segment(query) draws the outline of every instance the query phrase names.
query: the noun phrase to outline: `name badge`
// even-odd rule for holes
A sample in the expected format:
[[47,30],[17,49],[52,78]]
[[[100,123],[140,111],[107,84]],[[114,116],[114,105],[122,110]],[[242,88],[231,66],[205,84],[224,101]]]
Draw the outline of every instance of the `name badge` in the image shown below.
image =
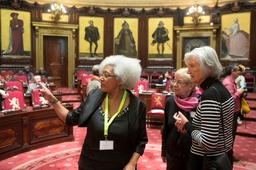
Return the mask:
[[108,140],[101,140],[100,143],[100,148],[98,149],[103,150],[113,150],[114,148],[114,141]]
[[195,111],[190,111],[190,117],[193,118],[195,117],[196,113]]

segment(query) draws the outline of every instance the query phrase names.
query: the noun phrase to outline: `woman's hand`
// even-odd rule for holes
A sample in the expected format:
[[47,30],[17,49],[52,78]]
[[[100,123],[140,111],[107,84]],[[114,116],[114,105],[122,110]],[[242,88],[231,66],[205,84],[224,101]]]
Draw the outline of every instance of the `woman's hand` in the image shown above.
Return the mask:
[[43,85],[44,84],[40,82],[39,85],[40,83],[40,90],[39,90],[42,95],[46,100],[51,101],[53,101],[51,100],[55,97],[54,96],[48,88]]
[[136,165],[137,164],[133,164],[129,162],[124,168],[123,170],[135,170],[136,168],[135,169]]
[[175,125],[178,129],[178,131],[182,133],[186,133],[185,127],[184,126],[186,122],[187,124],[188,120],[181,112],[177,112],[179,113],[175,113],[173,117],[176,121],[175,124]]

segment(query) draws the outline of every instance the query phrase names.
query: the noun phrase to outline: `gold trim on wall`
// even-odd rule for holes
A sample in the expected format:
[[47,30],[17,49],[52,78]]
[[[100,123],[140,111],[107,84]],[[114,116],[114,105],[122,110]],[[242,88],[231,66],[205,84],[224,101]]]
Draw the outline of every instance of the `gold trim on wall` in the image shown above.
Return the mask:
[[191,38],[196,37],[194,38],[203,37],[209,37],[209,46],[210,46],[215,49],[216,49],[216,34],[217,30],[219,27],[219,25],[214,25],[212,26],[193,26],[195,27],[189,26],[184,26],[182,27],[178,26],[174,26],[174,29],[176,33],[177,45],[177,53],[176,68],[178,69],[182,67],[183,57],[183,51],[184,43],[183,45],[184,38]]
[[36,69],[38,70],[40,66],[41,66],[44,60],[43,56],[43,37],[46,36],[56,36],[67,37],[68,39],[68,87],[72,87],[72,78],[75,68],[75,60],[76,56],[75,51],[75,35],[77,28],[78,30],[78,25],[64,24],[59,24],[40,22],[32,22],[32,24],[35,28],[36,34]]

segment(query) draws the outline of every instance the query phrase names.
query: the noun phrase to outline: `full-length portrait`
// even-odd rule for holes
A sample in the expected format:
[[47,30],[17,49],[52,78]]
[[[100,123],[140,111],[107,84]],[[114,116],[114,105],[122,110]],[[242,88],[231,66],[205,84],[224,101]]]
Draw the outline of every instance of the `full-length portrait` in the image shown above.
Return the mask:
[[137,58],[137,46],[138,40],[137,42],[138,26],[138,21],[137,19],[119,18],[114,20],[115,29],[114,30],[114,52],[115,54],[124,55],[128,57]]
[[222,34],[221,39],[222,37],[221,46],[222,44],[221,51],[221,59],[225,60],[234,59],[245,60],[249,59],[249,47],[250,27],[250,14],[251,13],[248,12],[244,13],[238,13],[232,14],[222,15],[222,27],[221,25],[222,30]]
[[172,58],[172,42],[173,34],[172,36],[173,23],[173,19],[171,18],[150,18],[148,24],[148,45],[149,49],[148,53],[149,55],[149,59],[169,58]]
[[81,16],[79,19],[79,57],[92,58],[90,59],[97,58],[103,58],[103,42],[104,34],[103,36],[104,26],[104,18],[100,17],[85,17]]
[[11,55],[26,56],[30,56],[30,13],[26,12],[19,11],[5,10],[1,10],[1,27],[2,47],[2,55]]

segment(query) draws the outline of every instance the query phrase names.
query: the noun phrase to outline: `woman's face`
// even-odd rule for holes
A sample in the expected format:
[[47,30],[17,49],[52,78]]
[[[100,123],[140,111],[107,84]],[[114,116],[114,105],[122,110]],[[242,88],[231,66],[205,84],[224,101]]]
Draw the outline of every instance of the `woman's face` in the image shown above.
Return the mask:
[[199,64],[196,60],[196,57],[194,56],[189,58],[188,59],[187,65],[188,69],[188,72],[186,73],[190,74],[191,78],[191,82],[197,84],[201,85],[200,84],[206,79],[206,77],[203,73]]
[[181,98],[187,98],[191,92],[191,91],[193,87],[194,86],[190,83],[187,83],[185,78],[181,75],[176,75],[174,81],[174,91],[175,95],[179,96]]
[[116,90],[118,87],[119,89],[119,83],[120,85],[119,81],[116,80],[116,74],[115,76],[114,71],[112,67],[108,65],[106,65],[102,71],[101,75],[100,73],[101,90],[101,91],[106,92],[110,92]]

